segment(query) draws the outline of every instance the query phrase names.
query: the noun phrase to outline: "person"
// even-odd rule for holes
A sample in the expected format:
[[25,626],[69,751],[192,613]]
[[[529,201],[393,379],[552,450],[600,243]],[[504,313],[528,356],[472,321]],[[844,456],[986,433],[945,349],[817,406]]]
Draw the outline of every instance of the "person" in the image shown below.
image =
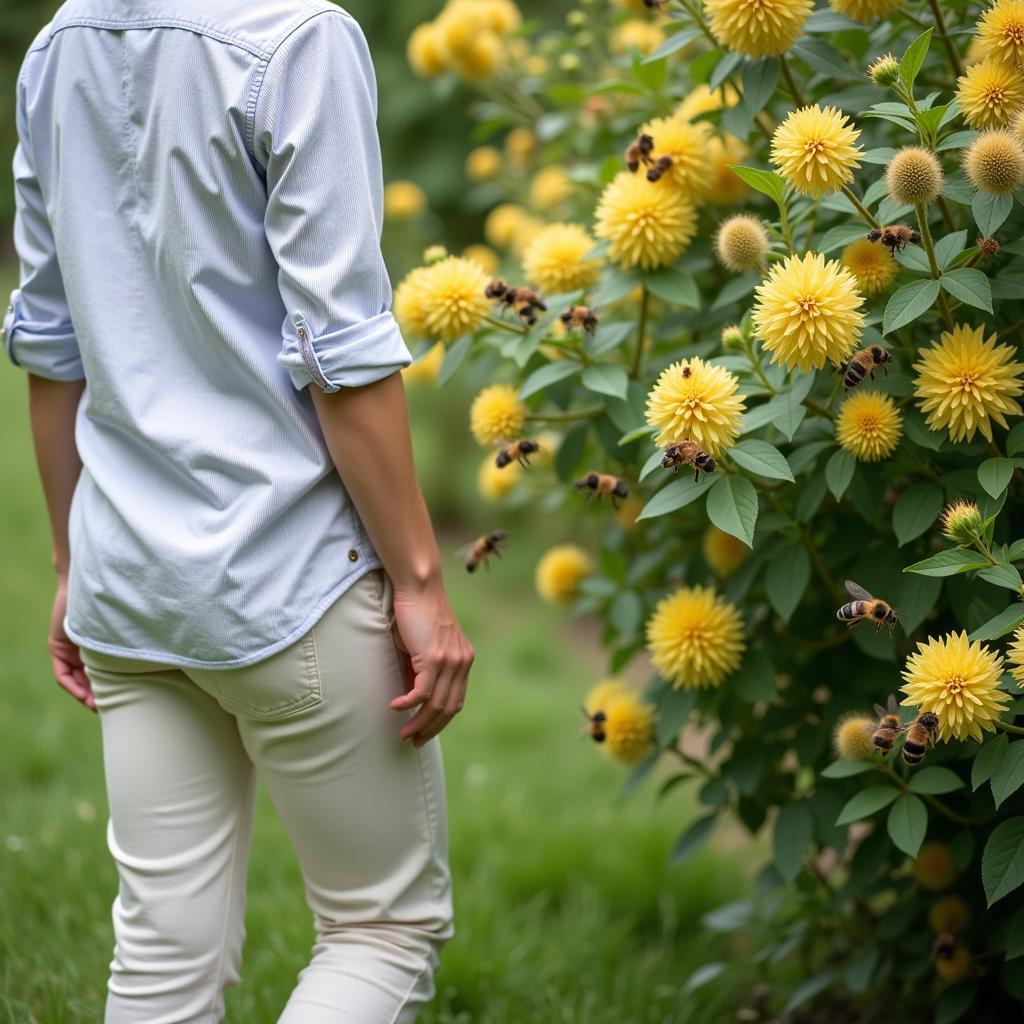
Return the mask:
[[445,793],[438,734],[463,707],[474,652],[446,597],[438,548],[415,475],[401,370],[412,358],[390,309],[392,293],[380,247],[383,195],[375,73],[365,35],[349,13],[323,0],[68,0],[30,46],[17,79],[16,242],[21,274],[2,324],[5,352],[27,374],[33,441],[52,529],[56,590],[48,643],[56,682],[99,716],[109,808],[106,839],[118,870],[106,1024],[184,1024],[222,1020],[225,988],[239,982],[255,779],[262,779],[296,850],[317,932],[312,954],[278,1020],[290,1024],[407,1024],[433,995],[440,950],[453,933]]

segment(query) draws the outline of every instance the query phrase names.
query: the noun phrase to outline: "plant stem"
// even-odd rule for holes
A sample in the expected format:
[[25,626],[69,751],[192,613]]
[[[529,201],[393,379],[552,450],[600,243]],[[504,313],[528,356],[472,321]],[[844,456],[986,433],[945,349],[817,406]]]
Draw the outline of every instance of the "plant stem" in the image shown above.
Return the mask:
[[525,335],[529,333],[527,329],[500,320],[487,315],[483,316],[484,321],[494,326],[511,332]]
[[639,311],[636,343],[629,371],[629,377],[635,379],[640,375],[642,363],[650,293],[645,285],[641,285],[642,292]]
[[851,202],[855,207],[863,220],[873,228],[881,227],[877,220],[856,196],[848,186],[844,185],[842,188],[843,193]]
[[[985,818],[977,818],[961,814],[953,810],[933,795],[929,794],[914,794],[921,797],[938,812],[954,823],[967,826],[985,824],[994,819],[995,815]],[[904,793],[912,792],[905,780],[900,776],[886,763],[880,762],[875,765],[876,770],[880,771],[892,779]]]
[[524,421],[539,421],[566,422],[591,418],[604,412],[605,408],[603,404],[598,404],[580,409],[560,412],[532,412],[524,414]]
[[998,719],[995,723],[997,727],[1009,733],[1024,735],[1024,728],[1012,724]]
[[[941,278],[941,273],[938,267],[934,251],[934,246],[924,204],[918,202],[915,206],[922,239],[928,259],[932,278],[937,281]],[[945,295],[940,289],[938,300],[938,305],[948,328],[953,331],[954,323]]]
[[793,76],[785,54],[780,54],[780,65],[782,74],[792,98],[798,107],[804,107],[806,103],[800,90]]
[[943,16],[937,0],[928,0],[938,32],[942,39],[948,55],[952,69],[958,78],[963,75],[963,67],[957,51],[948,34]]

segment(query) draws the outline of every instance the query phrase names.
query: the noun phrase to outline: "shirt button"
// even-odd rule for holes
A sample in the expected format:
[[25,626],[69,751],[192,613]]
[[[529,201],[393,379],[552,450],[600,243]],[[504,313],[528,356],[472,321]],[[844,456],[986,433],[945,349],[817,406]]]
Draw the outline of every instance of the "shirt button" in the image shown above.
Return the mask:
[[359,556],[357,550],[353,548],[348,551],[348,557],[350,561],[355,562]]

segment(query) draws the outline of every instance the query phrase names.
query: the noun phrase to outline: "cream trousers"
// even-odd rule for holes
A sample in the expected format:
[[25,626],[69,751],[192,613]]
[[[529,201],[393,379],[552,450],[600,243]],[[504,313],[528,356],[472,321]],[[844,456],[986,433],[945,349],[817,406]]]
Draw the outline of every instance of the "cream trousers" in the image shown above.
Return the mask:
[[[254,665],[226,670],[184,668],[81,650],[100,714],[110,815],[106,836],[120,876],[113,910],[115,946],[108,985],[105,1024],[211,1024],[224,1018],[224,989],[239,982],[244,935],[245,880],[251,837],[255,780],[262,779],[297,853],[317,934],[312,954],[279,1018],[279,1024],[409,1024],[433,994],[439,949],[453,935],[443,766],[437,738],[416,749],[397,738],[407,712],[393,712],[387,703],[406,689],[393,637],[393,588],[389,577],[378,567],[358,578],[300,641]],[[282,913],[288,913],[289,894],[281,893]]]

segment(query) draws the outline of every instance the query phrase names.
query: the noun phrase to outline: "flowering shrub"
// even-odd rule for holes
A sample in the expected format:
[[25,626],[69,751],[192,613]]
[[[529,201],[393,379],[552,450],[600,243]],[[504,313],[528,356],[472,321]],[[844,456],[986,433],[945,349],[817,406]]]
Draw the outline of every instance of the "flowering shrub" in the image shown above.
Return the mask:
[[[491,200],[483,242],[459,256],[437,249],[396,287],[395,311],[421,359],[406,372],[443,385],[470,362],[487,367],[493,382],[474,399],[466,423],[495,468],[481,469],[481,488],[496,501],[520,495],[564,516],[566,543],[548,551],[536,570],[541,599],[602,621],[609,673],[584,700],[590,736],[611,756],[634,767],[630,785],[656,768],[669,786],[692,780],[702,812],[680,837],[674,859],[692,854],[727,814],[771,842],[755,896],[709,916],[709,928],[738,930],[753,952],[747,965],[710,964],[687,984],[687,998],[724,972],[791,978],[790,991],[771,993],[772,1012],[791,1013],[810,1001],[895,1008],[901,1020],[982,1020],[1024,1002],[1024,730],[1023,502],[1024,152],[1024,4],[873,0],[729,0],[584,3],[559,31],[543,31],[504,2],[454,0],[410,38],[410,62],[424,76],[455,75],[474,83],[482,144],[467,156],[468,188]],[[511,442],[542,437],[548,467],[507,456]],[[620,679],[639,661],[655,673],[643,694]],[[710,736],[700,757],[679,743],[686,726]]]

